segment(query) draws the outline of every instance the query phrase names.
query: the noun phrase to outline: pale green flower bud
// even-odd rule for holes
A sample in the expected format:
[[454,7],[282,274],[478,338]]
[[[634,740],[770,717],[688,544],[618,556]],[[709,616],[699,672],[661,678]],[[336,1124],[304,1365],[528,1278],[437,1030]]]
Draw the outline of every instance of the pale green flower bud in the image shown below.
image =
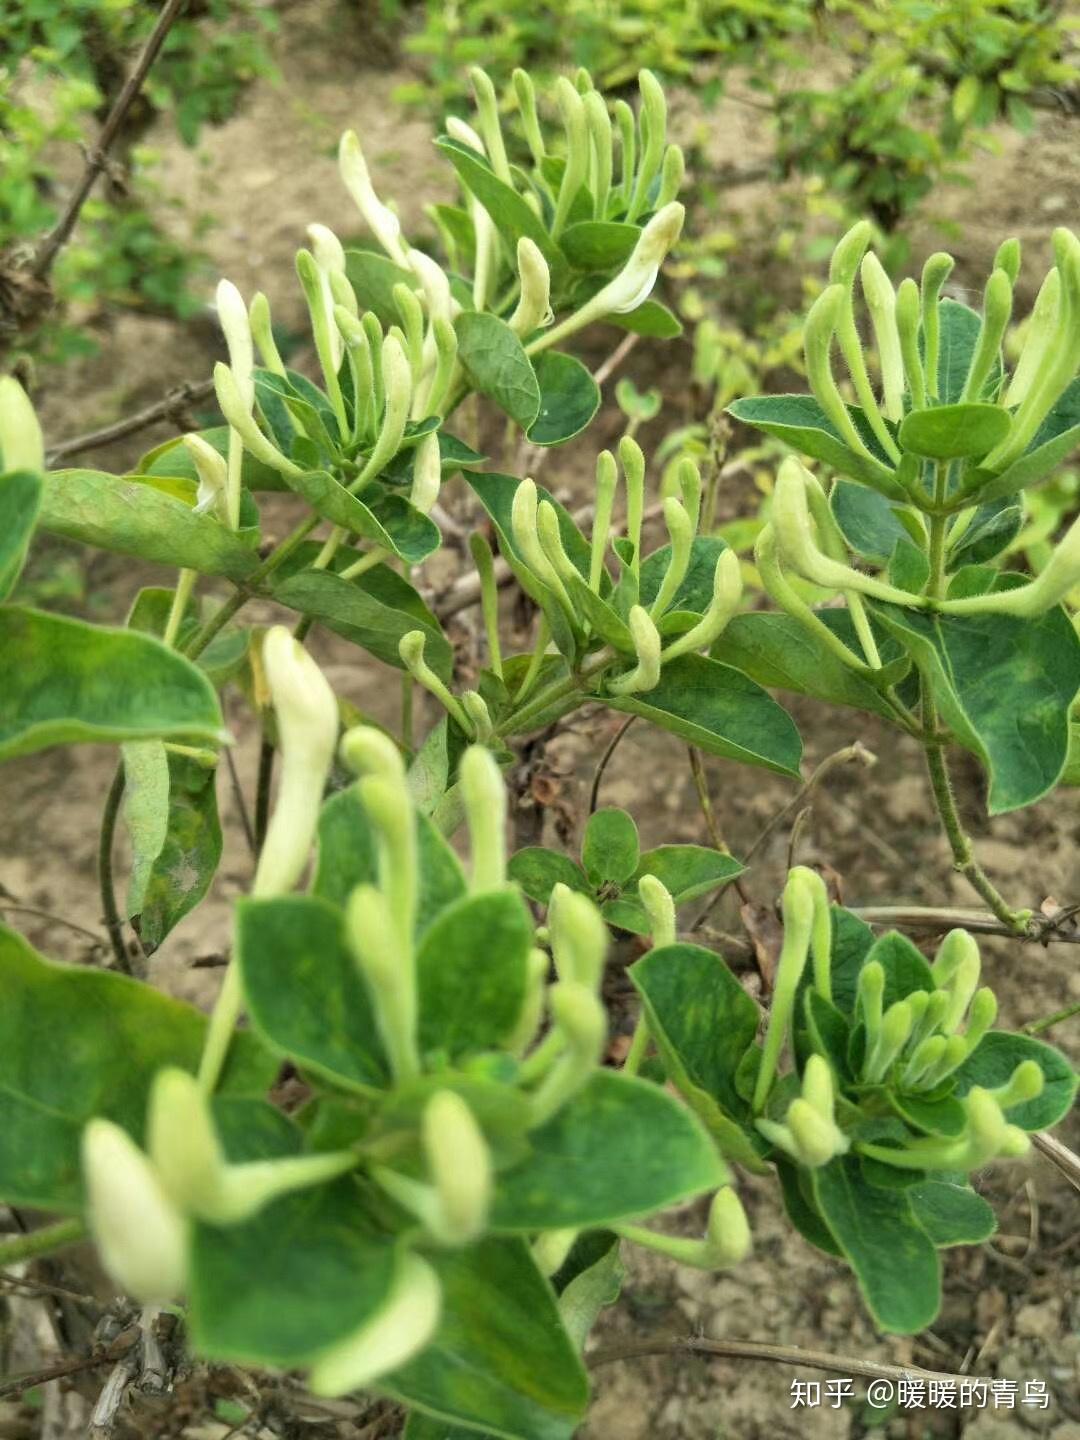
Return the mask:
[[764,1111],[794,1007],[796,991],[806,963],[814,930],[816,882],[821,879],[813,872],[802,866],[791,869],[782,897],[783,942],[776,972],[771,1006],[761,1062],[756,1079],[752,1105],[756,1114]]
[[786,1117],[786,1123],[797,1148],[798,1157],[802,1164],[810,1168],[815,1168],[825,1165],[839,1154],[845,1153],[849,1146],[848,1142],[833,1122],[826,1119],[805,1099],[797,1098],[789,1106]]
[[655,624],[648,612],[640,605],[631,606],[627,621],[634,643],[638,662],[633,669],[607,683],[608,693],[618,696],[632,694],[653,689],[660,681],[662,641]]
[[227,504],[228,470],[226,459],[197,433],[189,433],[182,437],[182,442],[194,462],[198,476],[198,484],[195,511],[200,514],[209,514],[227,524]]
[[514,541],[526,564],[540,583],[554,593],[570,616],[575,613],[562,581],[541,543],[539,534],[537,489],[534,481],[526,476],[517,487],[512,504],[511,527]]
[[404,344],[391,330],[381,342],[380,368],[385,404],[381,423],[375,445],[354,487],[360,487],[379,474],[398,451],[407,425],[412,398],[413,384],[412,367]]
[[987,986],[976,992],[970,1007],[968,1021],[964,1034],[964,1038],[969,1055],[975,1049],[997,1018],[998,1006],[994,993]]
[[913,1025],[912,1007],[904,1000],[893,1003],[883,1015],[879,1032],[864,1064],[864,1078],[869,1084],[882,1081],[908,1041]]
[[194,1076],[177,1068],[167,1068],[157,1072],[149,1100],[147,1127],[147,1149],[165,1191],[179,1210],[205,1220],[214,1219],[221,1196],[221,1184],[226,1162],[203,1092]]
[[623,471],[626,490],[626,535],[635,548],[632,568],[635,575],[640,574],[641,554],[641,534],[643,519],[645,479],[645,457],[640,446],[632,436],[626,435],[619,441],[618,454]]
[[656,948],[675,944],[677,939],[677,925],[674,901],[669,891],[656,876],[645,874],[638,881],[638,894],[649,918],[652,944]]
[[563,173],[559,189],[551,232],[554,239],[558,238],[566,224],[572,204],[587,177],[590,149],[588,123],[585,106],[580,93],[566,77],[561,76],[556,80],[555,93],[567,139],[567,148]]
[[930,397],[937,399],[939,390],[940,325],[939,302],[942,288],[954,266],[954,259],[945,252],[936,252],[929,257],[923,267],[921,283],[922,330],[924,341],[924,361],[927,387]]
[[532,1127],[543,1124],[583,1087],[601,1060],[607,1037],[607,1016],[603,1004],[592,989],[575,981],[563,981],[550,988],[548,995],[554,1024],[565,1039],[566,1049],[542,1080],[532,1097]]
[[1027,396],[1041,370],[1056,329],[1061,297],[1061,276],[1056,267],[1052,267],[1047,274],[1036,298],[1028,323],[1023,349],[1003,400],[1004,405],[1011,409],[1021,404]]
[[394,1076],[399,1083],[415,1078],[421,1072],[417,1043],[417,1005],[415,972],[411,954],[402,952],[399,932],[387,898],[371,885],[360,885],[352,893],[346,906],[346,931],[348,942],[366,982],[371,996],[377,1027]]
[[996,1102],[1005,1110],[1038,1098],[1045,1087],[1045,1074],[1035,1060],[1025,1060],[1016,1065],[1007,1084],[989,1091]]
[[830,261],[829,278],[831,284],[840,284],[848,288],[852,286],[861,261],[870,243],[872,236],[872,226],[866,219],[856,222],[841,238],[834,250]]
[[302,468],[284,456],[259,428],[249,408],[245,406],[243,397],[231,370],[224,362],[218,362],[214,369],[214,385],[219,406],[227,422],[240,438],[245,448],[256,458],[287,477],[302,475]]
[[546,155],[546,151],[537,113],[535,90],[531,79],[527,72],[517,67],[513,72],[513,85],[521,117],[523,130],[535,165],[539,167]]
[[1000,1106],[989,1091],[981,1087],[972,1087],[964,1101],[968,1117],[968,1154],[965,1169],[975,1169],[996,1157],[1004,1140],[1008,1126]]
[[532,1043],[543,1015],[547,977],[549,969],[549,958],[546,952],[538,948],[531,949],[527,958],[525,993],[520,1014],[504,1043],[508,1053],[520,1058]]
[[921,320],[921,306],[918,285],[910,277],[902,280],[897,293],[895,312],[903,364],[910,390],[913,408],[920,409],[926,406],[926,382],[919,342],[919,332]]
[[1018,1126],[1012,1125],[1007,1125],[999,1145],[998,1154],[999,1158],[1012,1159],[1022,1158],[1028,1154],[1031,1148],[1031,1140],[1028,1134]]
[[609,942],[608,929],[598,908],[588,896],[571,890],[565,884],[557,883],[553,888],[549,906],[548,919],[552,951],[560,980],[577,982],[594,990],[599,989]]
[[614,456],[608,451],[603,451],[597,458],[596,470],[595,503],[591,539],[589,589],[598,595],[604,571],[604,561],[609,535],[618,473]]
[[729,548],[720,553],[714,572],[713,595],[710,604],[698,624],[671,643],[662,652],[662,665],[682,655],[701,650],[713,644],[736,613],[743,593],[742,569],[737,553]]
[[964,957],[957,966],[947,986],[950,993],[949,1005],[940,1023],[940,1032],[948,1036],[953,1034],[962,1022],[977,988],[981,972],[981,962],[976,949],[975,954]]
[[250,412],[254,403],[254,350],[252,333],[247,309],[237,287],[225,278],[218,283],[216,294],[216,307],[229,354],[229,364],[238,391],[246,410]]
[[562,1228],[555,1230],[543,1231],[537,1237],[532,1246],[532,1256],[541,1273],[548,1277],[554,1275],[565,1262],[580,1232],[573,1228]]
[[1005,272],[1011,286],[1015,286],[1021,266],[1021,244],[1018,238],[1008,238],[1000,244],[994,258],[992,270],[1001,270]]
[[87,1192],[89,1227],[103,1265],[111,1278],[124,1292],[143,1304],[162,1304],[175,1299],[184,1290],[187,1266],[187,1223],[168,1198],[154,1167],[126,1132],[111,1121],[99,1117],[89,1121],[82,1135],[82,1163]]
[[425,1348],[435,1335],[441,1314],[442,1292],[438,1276],[430,1264],[412,1252],[407,1252],[400,1259],[392,1290],[383,1307],[352,1334],[324,1351],[312,1365],[308,1379],[309,1389],[316,1395],[334,1398],[368,1387],[381,1377],[399,1368]]
[[663,500],[663,511],[671,549],[671,554],[665,574],[649,612],[654,619],[662,617],[674,599],[689,569],[694,533],[690,518],[681,501],[673,497]]
[[9,473],[19,470],[39,473],[45,471],[45,460],[43,436],[34,408],[20,383],[12,376],[2,376],[0,380],[0,467]]
[[672,144],[667,147],[662,164],[660,184],[657,199],[657,209],[676,198],[682,186],[686,171],[685,158],[680,146]]
[[521,337],[527,337],[540,327],[549,325],[553,317],[550,302],[550,271],[542,253],[533,241],[524,236],[519,239],[517,247],[517,262],[520,285],[520,295],[518,303],[508,322],[512,330]]
[[[594,202],[593,213],[595,218],[602,221],[606,219],[613,172],[613,138],[611,121],[604,98],[597,91],[590,89],[582,95],[590,143],[590,164],[589,183]],[[664,197],[663,204],[676,196],[678,185],[674,192]]]
[[661,164],[666,140],[666,100],[662,86],[650,70],[642,69],[638,76],[641,104],[639,121],[642,144],[641,160],[626,219],[633,222],[646,208],[650,189]]
[[341,740],[340,751],[343,763],[356,774],[375,774],[387,780],[404,785],[406,773],[400,750],[390,736],[373,726],[359,725],[347,730]]
[[993,272],[985,287],[982,323],[979,338],[969,366],[969,370],[961,399],[967,401],[978,401],[994,366],[1000,356],[1002,342],[1011,316],[1013,300],[1012,284],[1004,270],[997,269]]
[[409,632],[399,640],[398,652],[403,664],[413,678],[435,697],[466,735],[472,736],[472,724],[461,703],[425,661],[426,636],[422,630]]
[[500,888],[506,881],[506,839],[505,835],[507,804],[505,784],[495,758],[483,745],[472,745],[462,755],[459,770],[459,778],[470,837],[472,865],[471,892],[480,893]]
[[898,423],[903,417],[904,373],[895,313],[896,296],[891,283],[877,256],[870,252],[863,259],[860,270],[861,280],[875,335],[881,369],[885,412],[888,419]]
[[460,117],[448,116],[445,122],[447,134],[460,144],[466,145],[481,155],[486,157],[486,149],[483,141],[475,129]]
[[437,262],[420,250],[412,249],[408,253],[409,264],[420,282],[426,302],[428,313],[433,321],[437,318],[452,321],[460,306],[453,300],[448,276]]
[[471,67],[469,74],[478,114],[479,129],[494,172],[499,179],[508,184],[513,183],[501,130],[497,97],[492,83],[485,71],[478,67]]
[[883,966],[877,961],[869,961],[859,973],[857,985],[857,1012],[866,1027],[868,1041],[871,1045],[876,1040],[881,1024],[885,978]]
[[943,1035],[935,1034],[919,1042],[913,1051],[901,1078],[901,1084],[906,1088],[918,1088],[927,1086],[927,1079],[941,1062],[946,1053],[947,1041]]
[[807,1060],[803,1071],[801,1085],[803,1099],[825,1118],[831,1121],[834,1116],[835,1092],[832,1071],[828,1061],[818,1054],[812,1054]]
[[340,142],[338,156],[340,173],[347,189],[376,238],[393,261],[404,269],[409,269],[406,247],[401,238],[401,227],[397,216],[379,200],[373,188],[358,136],[351,130],[344,133]]
[[338,237],[327,227],[320,224],[312,224],[307,227],[307,234],[312,246],[312,253],[318,273],[317,280],[321,312],[318,340],[324,338],[329,351],[328,359],[335,375],[344,357],[344,347],[341,335],[334,319],[335,299],[331,284],[331,275],[338,275],[339,281],[345,278],[346,263],[344,250]]
[[1080,518],[1076,518],[1054,549],[1044,569],[1030,582],[1010,590],[939,602],[939,608],[950,614],[1004,614],[1024,618],[1036,618],[1062,603],[1080,580]]
[[262,645],[262,661],[275,714],[282,760],[278,795],[257,867],[252,894],[264,898],[287,893],[299,879],[309,855],[338,736],[339,725],[337,699],[318,666],[284,626],[276,626],[267,632]]
[[493,1166],[490,1148],[466,1101],[454,1091],[444,1090],[433,1094],[424,1108],[421,1124],[422,1142],[429,1170],[438,1196],[441,1233],[436,1237],[446,1244],[463,1245],[478,1237],[486,1226],[494,1185]]
[[285,376],[286,368],[279,353],[273,336],[270,307],[266,295],[262,292],[257,292],[252,298],[249,310],[249,321],[253,339],[264,367],[272,372],[281,376]]
[[537,534],[544,553],[564,583],[571,584],[578,576],[578,572],[567,554],[563,543],[558,513],[553,503],[547,500],[539,501],[537,512]]
[[413,475],[410,491],[410,503],[423,514],[428,514],[438,499],[442,480],[441,453],[437,431],[432,433],[420,440],[415,452]]
[[706,1240],[711,1252],[713,1268],[721,1268],[739,1263],[749,1256],[752,1246],[752,1238],[747,1217],[737,1192],[730,1186],[724,1186],[716,1191],[710,1207],[706,1236]]

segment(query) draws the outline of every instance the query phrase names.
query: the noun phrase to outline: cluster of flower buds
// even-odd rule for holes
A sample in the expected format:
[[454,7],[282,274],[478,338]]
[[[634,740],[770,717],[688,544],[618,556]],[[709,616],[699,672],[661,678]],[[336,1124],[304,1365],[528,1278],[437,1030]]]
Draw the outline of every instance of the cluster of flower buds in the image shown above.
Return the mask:
[[[844,236],[833,255],[829,284],[808,312],[804,334],[806,372],[819,409],[846,450],[847,460],[833,458],[840,469],[900,505],[918,534],[925,514],[950,517],[945,547],[959,542],[979,502],[1007,497],[1047,475],[1066,453],[1041,429],[1080,369],[1080,239],[1064,228],[1053,232],[1054,263],[1039,292],[1015,369],[1008,375],[1002,358],[1020,263],[1020,243],[1011,239],[1000,246],[984,291],[980,325],[965,371],[943,394],[940,382],[949,358],[943,348],[942,290],[955,262],[942,252],[928,258],[919,283],[908,277],[895,289],[870,246],[870,224],[861,221]],[[808,624],[807,608],[785,578],[786,571],[846,597],[867,653],[861,658],[818,633],[845,662],[869,672],[880,669],[861,607],[863,596],[907,606],[932,606],[950,614],[1000,613],[1031,618],[1056,606],[1080,581],[1080,523],[1074,523],[1041,573],[1027,585],[957,598],[914,595],[864,574],[847,563],[847,547],[816,481],[793,459],[780,468],[771,524],[759,540],[757,556],[764,583],[780,604]],[[856,279],[868,311],[880,376],[880,395],[871,382],[856,319]],[[834,346],[844,359],[859,409],[846,405],[833,365]]]
[[955,929],[944,938],[932,964],[933,989],[911,991],[884,1009],[887,978],[883,963],[870,957],[859,970],[853,1019],[859,1046],[848,1055],[854,1074],[838,1111],[837,1076],[827,1056],[811,1052],[801,1069],[801,1093],[788,1104],[782,1121],[767,1113],[785,1037],[794,1040],[796,994],[812,956],[811,987],[823,1001],[831,1002],[832,915],[823,881],[815,872],[799,867],[791,871],[782,898],[784,934],[767,1029],[752,1102],[757,1130],[777,1149],[807,1168],[819,1167],[854,1148],[862,1156],[902,1169],[968,1172],[997,1158],[1024,1155],[1030,1142],[1023,1130],[1007,1121],[1005,1111],[1038,1098],[1045,1086],[1044,1069],[1032,1058],[1020,1060],[1002,1084],[990,1089],[973,1084],[959,1101],[966,1123],[958,1135],[909,1134],[902,1141],[853,1138],[852,1129],[868,1100],[875,1115],[875,1098],[883,1093],[904,1097],[932,1104],[951,1094],[956,1074],[977,1050],[996,1020],[997,1004],[991,989],[979,986],[981,963],[977,944],[968,932]]

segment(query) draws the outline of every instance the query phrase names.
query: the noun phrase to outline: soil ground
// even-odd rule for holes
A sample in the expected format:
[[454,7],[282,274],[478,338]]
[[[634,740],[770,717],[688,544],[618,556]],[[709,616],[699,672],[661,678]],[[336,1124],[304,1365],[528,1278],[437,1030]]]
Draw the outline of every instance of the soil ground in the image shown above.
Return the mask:
[[[1000,1209],[1002,1233],[992,1243],[946,1256],[945,1309],[933,1331],[909,1341],[876,1335],[847,1271],[803,1243],[784,1222],[773,1185],[744,1178],[738,1182],[756,1235],[753,1259],[725,1275],[698,1273],[634,1252],[623,1298],[602,1320],[594,1343],[600,1347],[688,1335],[794,1344],[951,1371],[1046,1382],[1050,1407],[873,1415],[855,1398],[840,1409],[791,1409],[791,1378],[824,1378],[778,1366],[673,1355],[600,1368],[587,1440],[778,1440],[857,1436],[882,1420],[889,1437],[962,1436],[967,1440],[1080,1439],[1080,1240],[1076,1193],[1039,1157],[981,1175],[978,1185]],[[332,150],[342,127],[358,128],[381,190],[399,199],[406,231],[424,229],[421,205],[449,193],[424,120],[402,113],[390,97],[402,77],[342,3],[311,0],[287,8],[277,49],[282,83],[255,86],[237,116],[189,152],[164,133],[154,141],[163,155],[162,183],[182,200],[181,218],[207,211],[217,222],[204,241],[214,266],[248,292],[266,290],[278,320],[299,331],[302,313],[292,263],[306,224],[317,219],[347,236],[360,229],[337,178]],[[790,706],[806,743],[806,774],[825,756],[857,739],[878,757],[874,768],[843,767],[819,791],[796,846],[799,860],[827,867],[848,903],[972,905],[930,815],[927,785],[913,744],[854,714],[797,702]],[[44,753],[0,770],[0,811],[6,819],[0,866],[3,902],[95,924],[100,911],[95,874],[98,817],[116,756],[110,749],[88,746]],[[1050,227],[1077,217],[1076,128],[1050,118],[1025,140],[1009,135],[971,170],[972,185],[939,193],[913,229],[914,256],[943,245],[943,225],[959,220],[957,287],[976,286],[1001,237],[1016,233],[1025,241],[1029,274],[1038,272]],[[48,376],[42,412],[52,441],[82,432],[159,398],[176,381],[203,376],[217,353],[206,329],[126,314],[101,328],[99,356]],[[1080,900],[1080,806],[1068,790],[1025,812],[987,822],[975,765],[957,762],[961,799],[986,866],[1017,905]],[[648,844],[705,838],[683,746],[638,722],[620,745],[604,779],[600,800],[632,811]],[[580,717],[547,747],[526,790],[518,829],[576,847],[594,768],[618,720],[596,711]],[[204,1004],[215,984],[212,971],[192,964],[228,946],[227,909],[250,881],[251,864],[233,795],[221,777],[227,851],[209,901],[177,929],[151,962],[154,982]],[[982,951],[1007,1024],[1020,1026],[1080,999],[1080,949],[988,941]],[[792,783],[718,761],[706,767],[720,826],[733,853],[739,855],[794,792]],[[685,383],[687,352],[640,344],[620,372],[667,391],[665,415],[641,432],[646,449],[675,424],[704,415],[707,399]],[[336,690],[377,720],[396,721],[396,690],[381,668],[335,637],[315,632],[312,645]],[[168,582],[165,573],[107,554],[81,561],[73,607],[100,620],[121,620],[139,584]],[[760,116],[729,102],[704,120],[686,100],[675,105],[678,124],[711,127],[710,160],[745,163],[761,152]],[[587,437],[547,458],[544,483],[580,503],[597,450],[617,436],[619,422],[608,414]],[[10,909],[9,916],[46,953],[83,963],[102,958],[87,940],[42,915]],[[790,828],[783,824],[757,858],[747,883],[756,905],[772,905],[788,855]],[[258,733],[238,696],[229,705],[240,785],[252,794]],[[168,430],[88,455],[84,463],[122,471]],[[72,572],[73,555],[50,544],[30,574],[43,591]],[[744,224],[768,226],[777,198],[741,190],[730,197]],[[454,623],[465,670],[478,653],[475,617],[467,611]],[[266,533],[283,534],[292,502],[276,498],[263,512]],[[717,932],[742,933],[733,897],[712,918]],[[452,578],[459,561],[451,550],[427,578],[437,590]],[[1076,1020],[1049,1037],[1080,1056]],[[732,514],[755,502],[738,489],[722,500]],[[454,493],[447,506],[462,519],[471,514],[465,494]],[[141,1434],[161,1434],[152,1415],[132,1422]],[[692,1207],[676,1223],[692,1230],[702,1215]],[[16,1426],[26,1413],[7,1409],[0,1424]],[[1061,1138],[1078,1146],[1076,1117]],[[24,1365],[36,1341],[15,1344]]]

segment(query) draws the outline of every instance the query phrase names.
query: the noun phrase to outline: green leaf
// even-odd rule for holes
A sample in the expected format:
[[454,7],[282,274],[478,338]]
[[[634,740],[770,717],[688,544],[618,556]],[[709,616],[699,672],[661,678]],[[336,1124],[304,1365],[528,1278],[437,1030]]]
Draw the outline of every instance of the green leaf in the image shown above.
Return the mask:
[[[702,614],[712,602],[716,567],[719,557],[728,547],[724,540],[711,536],[696,536],[692,543],[690,559],[686,574],[669,605],[670,610]],[[665,545],[650,555],[643,561],[640,572],[639,604],[648,608],[656,598],[671,560],[671,545]]]
[[963,1133],[967,1125],[967,1116],[963,1106],[952,1094],[929,1100],[920,1095],[902,1094],[891,1092],[889,1098],[895,1112],[913,1128],[928,1134],[955,1138]]
[[[82,1203],[80,1148],[83,1125],[93,1116],[103,1116],[119,1124],[141,1144],[149,1085],[160,1066],[174,1065],[194,1073],[199,1063],[207,1021],[197,1010],[121,974],[45,961],[16,933],[0,926],[0,1092],[5,1122],[0,1127],[0,1196],[6,1204],[66,1212],[78,1211]],[[272,1083],[277,1067],[252,1035],[239,1034],[231,1047],[223,1086],[230,1092],[259,1095]]]
[[292,487],[304,497],[317,513],[352,533],[370,540],[411,564],[417,564],[439,548],[441,536],[437,526],[401,496],[387,495],[371,506],[350,493],[333,475],[326,471],[312,471],[291,479]]
[[610,708],[642,716],[708,753],[755,765],[798,779],[802,745],[792,719],[758,684],[727,664],[698,655],[686,655],[664,666],[659,684],[649,691],[623,697],[603,696],[604,701]]
[[580,1235],[575,1241],[563,1264],[551,1279],[559,1296],[558,1305],[563,1324],[578,1350],[582,1350],[601,1309],[618,1301],[626,1270],[621,1262],[619,1237],[609,1230],[593,1230]]
[[846,539],[853,549],[879,566],[884,566],[894,552],[898,542],[908,538],[907,533],[887,498],[861,485],[845,480],[837,480],[830,497],[831,509]]
[[0,653],[4,658],[5,682],[0,691],[0,760],[7,760],[54,745],[81,742],[119,742],[157,737],[218,744],[225,738],[217,697],[205,676],[191,663],[149,636],[103,627],[10,605],[0,608]]
[[909,1188],[906,1193],[917,1221],[938,1248],[983,1243],[995,1233],[997,1226],[995,1214],[989,1203],[969,1187],[930,1180]]
[[[430,1257],[439,1275],[443,1293],[442,1319],[434,1340],[415,1359],[380,1382],[379,1388],[433,1418],[517,1440],[571,1440],[584,1411],[589,1391],[583,1366],[562,1324],[551,1287],[540,1274],[523,1239],[489,1237],[464,1250],[438,1252]],[[418,1434],[450,1440],[455,1431],[430,1427]]]
[[342,911],[315,897],[294,895],[265,900],[245,899],[237,905],[235,955],[252,1024],[274,1050],[342,1087],[364,1091],[386,1084],[387,1071],[367,986],[346,941]]
[[140,911],[153,864],[160,853],[167,835],[169,802],[169,765],[164,745],[160,740],[132,741],[121,747],[125,785],[123,812],[131,842],[132,854],[126,913],[129,918]]
[[979,471],[967,475],[964,480],[986,501],[1011,496],[1034,485],[1051,473],[1080,446],[1080,379],[1074,379],[1055,403],[1038,431],[1032,444],[1024,454],[996,476]]
[[726,1173],[707,1135],[686,1107],[649,1082],[602,1069],[550,1120],[529,1134],[532,1151],[524,1161],[500,1173],[491,1215],[492,1228],[513,1232],[558,1228],[583,1228],[644,1215],[722,1184]]
[[205,575],[219,575],[241,581],[259,565],[259,557],[249,542],[210,516],[197,514],[190,506],[149,485],[97,471],[72,469],[52,472],[45,478],[39,522],[40,528],[92,546],[175,567],[192,568]]
[[468,146],[441,135],[435,143],[449,158],[464,185],[476,198],[488,213],[512,254],[516,254],[518,240],[524,236],[532,240],[543,254],[551,272],[552,288],[557,291],[562,284],[567,270],[566,259],[542,222],[523,197],[510,186],[497,178],[486,161]]
[[490,398],[526,431],[538,417],[541,406],[540,384],[519,338],[507,324],[494,315],[466,310],[455,321],[458,343],[458,357],[473,387]]
[[654,875],[671,894],[676,907],[705,894],[741,874],[744,866],[733,857],[712,849],[691,845],[668,845],[643,853],[630,882],[622,895],[603,904],[602,911],[608,922],[638,934],[649,934],[651,923],[637,895],[637,883],[643,875]]
[[139,908],[132,920],[146,954],[152,954],[179,922],[197,906],[208,891],[222,854],[222,834],[218,811],[216,787],[217,770],[185,755],[168,755],[169,793],[165,839],[151,866]]
[[965,402],[950,404],[910,412],[901,423],[898,439],[901,447],[908,452],[933,460],[950,460],[962,458],[977,458],[987,454],[1006,437],[1011,427],[1011,416],[1007,410],[994,404]]
[[1025,1061],[1034,1061],[1044,1073],[1045,1081],[1044,1090],[1033,1100],[1008,1108],[1005,1112],[1008,1121],[1028,1131],[1046,1129],[1057,1123],[1070,1111],[1077,1092],[1077,1075],[1067,1059],[1055,1048],[1032,1037],[1000,1031],[990,1031],[954,1075],[956,1096],[964,1097],[973,1085],[992,1089],[1007,1083],[1017,1065]]
[[453,1059],[468,1052],[497,1047],[513,1029],[525,999],[527,957],[533,941],[533,925],[520,895],[515,888],[464,897],[448,907],[435,919],[421,941],[416,958],[420,1045],[423,1052],[443,1050]]
[[314,618],[391,666],[403,670],[398,648],[401,638],[412,630],[421,629],[426,637],[425,659],[435,673],[448,682],[453,668],[453,650],[439,629],[418,621],[414,614],[384,603],[370,582],[373,571],[349,581],[327,571],[308,570],[281,579],[275,578],[271,586],[273,598],[287,607]]
[[786,1215],[793,1225],[807,1241],[825,1253],[842,1258],[842,1253],[822,1217],[814,1199],[810,1172],[802,1170],[781,1156],[777,1156],[774,1161],[780,1181],[782,1198]]
[[0,475],[0,601],[6,599],[13,589],[22,569],[40,508],[43,485],[42,476],[28,471],[14,471]]
[[[939,331],[938,396],[942,404],[952,404],[960,401],[966,382],[971,360],[977,345],[982,325],[981,316],[969,307],[950,299],[943,299],[939,306]],[[1001,372],[1000,363],[995,363],[984,387],[984,393],[993,393],[1000,382]]]
[[549,902],[551,891],[556,883],[563,883],[579,893],[590,894],[591,889],[581,868],[566,855],[541,847],[526,847],[511,856],[508,867],[509,877],[520,885],[527,898],[546,906]]
[[573,356],[549,350],[541,354],[535,364],[535,379],[539,388],[539,405],[532,422],[519,422],[527,425],[527,440],[542,447],[561,444],[578,434],[588,426],[599,408],[601,397],[599,387],[586,367]]
[[361,311],[370,310],[374,312],[384,327],[401,324],[401,316],[392,294],[396,284],[403,284],[415,292],[420,288],[415,274],[398,266],[382,253],[362,249],[350,249],[345,252],[346,276],[355,291]]
[[208,1358],[242,1364],[290,1369],[313,1363],[322,1353],[371,1320],[388,1299],[392,1288],[397,1251],[391,1238],[368,1231],[363,1222],[362,1198],[353,1181],[348,1179],[286,1195],[244,1223],[221,1229],[198,1223],[193,1228],[189,1266],[189,1326],[195,1350]]
[[958,542],[949,552],[947,568],[951,571],[967,565],[981,565],[992,559],[1008,547],[1020,531],[1024,517],[1021,505],[998,501],[981,505]]
[[561,236],[560,243],[567,260],[576,269],[593,272],[620,270],[631,254],[641,233],[641,226],[611,221],[583,221],[567,227]]
[[652,950],[628,970],[630,978],[641,996],[649,1026],[670,1079],[705,1124],[725,1155],[760,1172],[762,1168],[758,1146],[738,1123],[749,1119],[749,1107],[736,1086],[736,1071],[753,1042],[760,1020],[758,1008],[718,955],[701,947],[681,943]]
[[683,333],[683,325],[667,306],[650,297],[632,310],[625,312],[610,312],[602,318],[604,322],[630,333],[637,334],[647,338],[674,339]]
[[874,602],[872,611],[889,632],[907,648],[921,671],[928,679],[940,709],[957,740],[980,758],[990,774],[989,809],[991,816],[1030,805],[1054,787],[1064,768],[1068,747],[1068,715],[1080,687],[1080,639],[1060,606],[1033,620],[992,613],[965,616],[933,615]]
[[633,819],[626,811],[616,808],[606,808],[592,813],[586,824],[582,846],[582,860],[585,872],[592,885],[598,889],[605,884],[623,885],[634,875],[640,856],[638,833]]
[[[150,477],[173,477],[187,479],[193,487],[197,487],[198,473],[193,457],[180,438],[173,438],[156,447],[141,457],[133,474],[143,479]],[[241,469],[241,480],[245,489],[253,491],[287,491],[288,487],[282,474],[245,452]],[[229,426],[223,425],[200,430],[196,433],[223,457],[227,457],[229,445]]]
[[935,985],[931,969],[923,955],[909,939],[898,932],[893,931],[879,937],[865,955],[862,962],[864,966],[873,961],[880,963],[884,971],[885,980],[883,1002],[884,1009],[918,990],[934,991]]
[[[318,827],[318,853],[311,893],[342,909],[358,884],[379,884],[378,854],[375,834],[359,797],[358,785],[352,785],[326,799],[321,809]],[[466,884],[460,861],[427,815],[416,815],[419,880],[417,901],[416,934],[421,936],[445,909],[465,895]]]
[[848,409],[874,459],[850,450],[812,395],[794,395],[748,397],[735,400],[726,410],[738,420],[782,440],[799,453],[824,461],[842,474],[861,481],[891,498],[907,503],[907,495],[896,479],[877,441],[866,425],[861,411],[849,405]]
[[[797,619],[782,613],[753,613],[736,616],[713,647],[714,656],[750,676],[761,685],[779,688],[886,717],[892,715],[878,691],[816,640]],[[857,654],[861,652],[847,611],[823,610],[815,613],[830,629],[855,643]],[[901,648],[886,635],[895,655]]]
[[816,1203],[830,1231],[854,1271],[861,1292],[876,1324],[888,1333],[914,1334],[931,1324],[939,1311],[941,1294],[940,1262],[933,1242],[917,1221],[906,1190],[889,1190],[870,1185],[861,1174],[858,1159],[844,1155],[811,1172]]
[[[849,1019],[853,1016],[857,994],[858,976],[875,941],[874,932],[865,922],[845,908],[835,905],[830,907],[832,920],[832,946],[830,972],[833,1004]],[[806,978],[809,984],[809,973]]]

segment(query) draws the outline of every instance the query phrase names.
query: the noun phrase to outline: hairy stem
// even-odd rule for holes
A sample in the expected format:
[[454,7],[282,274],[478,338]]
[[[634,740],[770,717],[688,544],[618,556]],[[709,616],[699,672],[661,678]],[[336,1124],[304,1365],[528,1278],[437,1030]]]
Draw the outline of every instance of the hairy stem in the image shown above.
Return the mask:
[[72,1218],[51,1224],[29,1232],[0,1239],[0,1268],[48,1254],[81,1241],[87,1233],[82,1219]]

